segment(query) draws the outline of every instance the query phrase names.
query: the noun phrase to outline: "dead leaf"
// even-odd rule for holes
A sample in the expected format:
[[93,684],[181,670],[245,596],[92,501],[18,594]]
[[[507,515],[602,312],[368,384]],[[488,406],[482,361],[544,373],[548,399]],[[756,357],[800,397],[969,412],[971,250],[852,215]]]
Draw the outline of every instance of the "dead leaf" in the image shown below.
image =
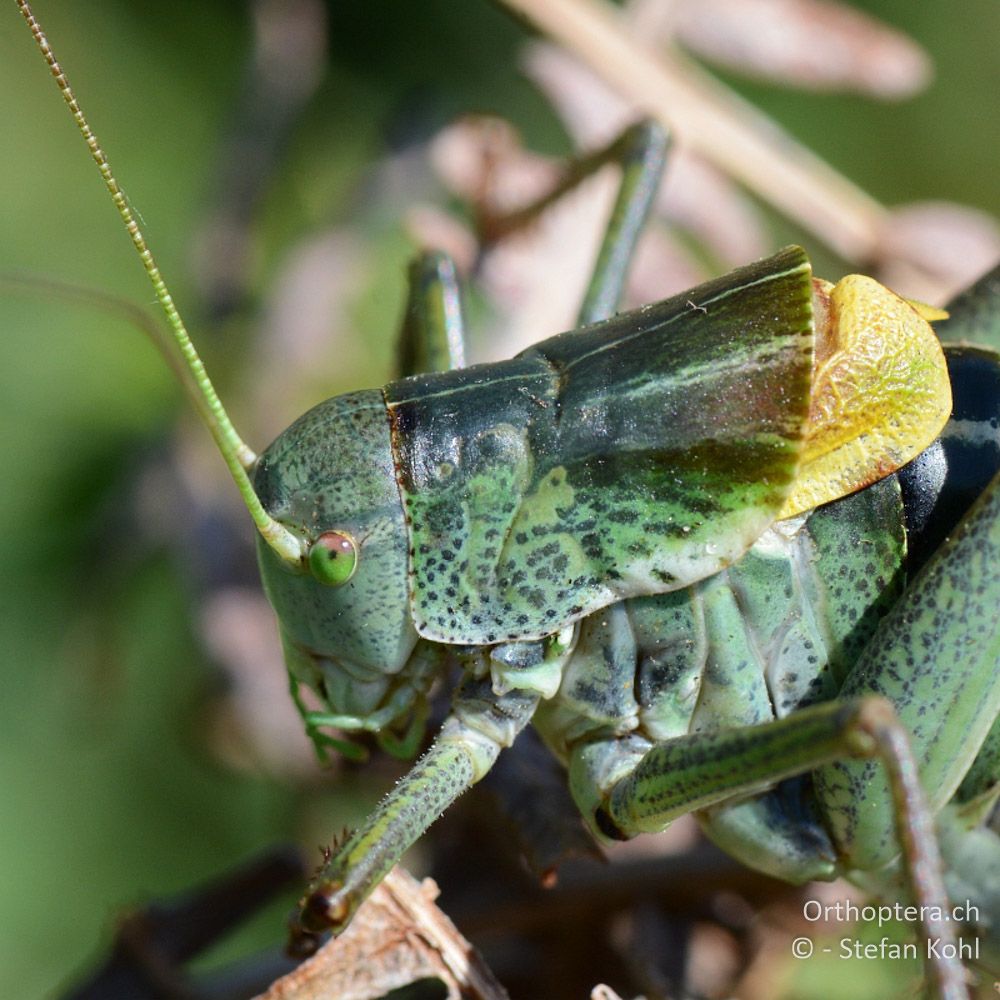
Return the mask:
[[980,210],[945,201],[927,201],[894,208],[883,229],[879,250],[880,267],[878,277],[890,287],[902,294],[935,304],[942,304],[971,283],[1000,259],[1000,227],[993,217]]
[[[666,169],[655,212],[666,221],[687,231],[713,255],[724,269],[764,255],[770,246],[762,216],[753,204],[725,174],[677,142],[669,149]],[[523,62],[526,74],[539,86],[560,113],[579,149],[593,149],[610,140],[644,111],[622,98],[576,58],[555,46],[535,42],[527,47]],[[668,294],[694,285],[708,276],[694,268],[688,257],[686,270],[677,267],[684,253],[671,259],[671,267],[687,282],[671,287]]]
[[272,610],[259,588],[235,585],[210,589],[199,603],[200,634],[215,663],[226,673],[225,690],[212,701],[205,735],[215,756],[232,768],[278,776],[286,780],[314,782],[325,774],[317,767],[315,752],[303,729],[302,720],[287,694],[288,680],[281,667],[282,652]]
[[394,989],[422,979],[437,978],[445,984],[449,1000],[507,1000],[507,994],[472,946],[462,936],[434,902],[439,892],[433,880],[417,881],[399,866],[393,869],[358,912],[349,928],[338,938],[329,940],[314,956],[275,983],[255,1000],[374,1000]]
[[683,0],[675,5],[673,26],[678,40],[699,56],[740,73],[804,89],[819,91],[855,91],[886,100],[898,100],[910,97],[926,87],[933,73],[930,58],[914,40],[881,22],[846,5],[825,0]]

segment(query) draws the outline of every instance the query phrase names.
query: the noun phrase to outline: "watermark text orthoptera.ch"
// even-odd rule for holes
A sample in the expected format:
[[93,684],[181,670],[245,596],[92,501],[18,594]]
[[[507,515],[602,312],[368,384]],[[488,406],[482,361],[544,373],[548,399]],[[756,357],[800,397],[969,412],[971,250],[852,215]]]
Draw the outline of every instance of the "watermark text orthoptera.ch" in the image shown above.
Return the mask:
[[823,903],[811,898],[803,903],[803,915],[807,921],[843,922],[875,924],[880,927],[891,922],[914,923],[930,920],[974,924],[980,920],[979,908],[969,901],[956,904],[948,908],[918,906],[899,902],[891,903],[859,905],[849,900],[843,900],[830,903]]

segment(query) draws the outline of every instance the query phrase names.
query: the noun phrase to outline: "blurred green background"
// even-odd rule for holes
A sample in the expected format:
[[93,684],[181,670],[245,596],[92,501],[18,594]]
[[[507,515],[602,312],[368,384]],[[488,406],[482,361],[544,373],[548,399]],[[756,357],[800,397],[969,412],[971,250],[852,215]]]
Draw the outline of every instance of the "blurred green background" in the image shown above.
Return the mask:
[[[358,810],[328,788],[303,792],[262,776],[231,772],[205,754],[198,731],[212,674],[191,633],[198,592],[185,559],[170,547],[137,540],[128,495],[135,471],[164,444],[184,404],[161,360],[140,335],[117,319],[46,296],[0,292],[0,609],[0,997],[52,997],[100,955],[122,908],[210,877],[275,839],[300,836],[316,795],[324,817]],[[386,380],[389,348],[403,293],[402,269],[409,249],[400,227],[401,203],[372,182],[371,165],[391,141],[416,140],[461,111],[492,111],[514,121],[530,143],[552,153],[566,150],[565,134],[543,100],[516,72],[522,29],[485,1],[403,4],[386,0],[331,2],[330,56],[320,88],[296,126],[254,223],[253,282],[260,297],[295,241],[344,217],[362,217],[381,249],[378,266],[347,304],[371,338],[349,355],[317,360],[316,384],[299,403]],[[232,1],[176,0],[170,5],[39,0],[37,10],[149,236],[178,303],[197,302],[192,236],[218,186],[214,171],[245,66],[251,34],[246,9]],[[886,203],[943,197],[1000,213],[997,175],[1000,7],[995,0],[951,2],[871,1],[861,5],[911,33],[936,60],[936,82],[919,98],[897,105],[844,96],[818,96],[729,79],[813,149]],[[149,287],[23,23],[10,3],[0,18],[0,272],[17,271],[75,281],[149,304]],[[245,370],[247,325],[239,316],[198,339],[241,428],[245,425],[263,372]],[[140,525],[146,537],[169,538],[186,512],[161,509],[162,523]],[[379,204],[357,207],[365,190],[374,190]],[[197,337],[200,306],[186,309]]]

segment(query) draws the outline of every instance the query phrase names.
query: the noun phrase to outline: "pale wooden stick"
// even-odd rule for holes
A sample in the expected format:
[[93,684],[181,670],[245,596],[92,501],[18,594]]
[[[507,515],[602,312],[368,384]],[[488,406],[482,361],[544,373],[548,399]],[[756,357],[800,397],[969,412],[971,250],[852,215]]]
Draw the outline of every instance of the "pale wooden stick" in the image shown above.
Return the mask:
[[818,236],[846,260],[867,262],[878,255],[880,236],[889,214],[887,209],[778,127],[774,122],[677,52],[652,51],[628,32],[623,16],[603,0],[499,0],[586,63],[615,90],[675,131],[681,141]]

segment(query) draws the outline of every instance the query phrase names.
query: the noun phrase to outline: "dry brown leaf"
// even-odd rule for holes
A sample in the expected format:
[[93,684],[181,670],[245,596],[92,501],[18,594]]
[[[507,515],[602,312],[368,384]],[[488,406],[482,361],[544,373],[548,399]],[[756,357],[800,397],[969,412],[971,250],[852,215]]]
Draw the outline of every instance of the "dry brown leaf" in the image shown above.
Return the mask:
[[847,5],[826,0],[679,0],[674,9],[676,38],[697,55],[741,73],[804,89],[820,91],[856,91],[886,100],[906,99],[926,87],[932,75],[931,61],[925,51],[908,36]]
[[886,212],[881,205],[778,127],[776,123],[679,53],[651,48],[647,39],[634,36],[619,9],[605,0],[501,0],[506,5],[577,56],[617,92],[669,127],[675,127],[679,140],[817,234],[847,259],[870,259],[878,227]]
[[508,212],[540,196],[556,182],[559,170],[551,159],[525,150],[516,129],[506,121],[493,116],[466,115],[438,133],[430,145],[429,158],[436,173],[447,187],[460,198],[496,213]]
[[419,204],[407,210],[404,221],[405,229],[408,235],[418,247],[443,252],[452,258],[460,274],[469,275],[476,265],[479,248],[477,239],[470,228],[445,209],[431,204]]
[[[491,332],[474,360],[496,360],[507,357],[549,335],[572,327],[615,193],[616,180],[612,172],[602,171],[560,200],[536,220],[492,246],[479,263],[479,282],[498,313],[498,328]],[[559,175],[559,162],[526,151],[511,127],[494,119],[467,118],[444,130],[432,143],[430,157],[437,173],[449,189],[491,213],[503,213],[530,202],[554,185]],[[409,214],[410,231],[421,242],[428,242],[441,227],[440,220],[425,212]]]
[[281,663],[282,652],[272,610],[260,590],[249,586],[228,586],[209,590],[199,603],[199,631],[207,649],[226,676],[224,690],[211,705],[206,735],[215,756],[236,770],[247,770],[299,781],[315,781],[325,775],[317,766],[315,752],[303,729],[302,721],[287,693],[287,676],[275,666]]
[[882,232],[879,278],[899,293],[935,304],[943,304],[1000,260],[1000,226],[993,217],[980,210],[945,201],[929,201],[900,206],[892,211]]
[[[682,145],[675,143],[669,151],[666,173],[655,211],[669,222],[684,229],[702,243],[723,266],[734,266],[764,255],[769,248],[764,222],[755,206],[726,175]],[[523,63],[526,74],[539,86],[559,112],[580,149],[593,149],[609,141],[628,124],[643,115],[642,109],[620,97],[589,69],[572,56],[553,45],[534,43],[526,48]],[[707,277],[701,272],[694,280],[670,289],[677,292]]]
[[430,878],[420,883],[398,866],[391,871],[360,910],[345,933],[324,945],[316,955],[276,982],[255,1000],[374,1000],[395,989],[421,979],[436,978],[446,985],[448,1000],[507,1000],[507,994],[477,953],[434,902],[439,890]]
[[254,369],[269,374],[256,389],[253,418],[256,437],[265,441],[275,437],[308,406],[329,394],[329,371],[365,371],[367,340],[351,324],[349,306],[358,289],[366,287],[372,268],[373,248],[354,228],[346,226],[325,230],[301,241],[286,255],[264,307],[256,338]]
[[730,986],[736,979],[745,962],[739,940],[731,931],[717,924],[698,922],[692,927],[687,960],[687,986],[694,994],[705,996],[725,996]]
[[[424,206],[407,214],[408,230],[417,243],[450,250],[465,270],[477,261],[479,284],[495,309],[498,321],[480,350],[474,352],[476,361],[503,359],[543,338],[573,326],[617,188],[618,171],[610,167],[583,182],[523,228],[508,235],[478,256],[474,234],[451,217]],[[552,188],[560,175],[561,162],[525,151],[512,127],[494,120],[468,117],[442,131],[431,144],[430,157],[438,176],[451,191],[495,215],[525,205]],[[680,226],[695,218],[684,191],[689,185],[694,197],[704,196],[704,223],[699,235],[727,264],[763,255],[766,245],[753,239],[754,226],[746,211],[721,212],[715,221],[708,220],[707,205],[747,204],[727,181],[682,154],[689,168],[679,168],[676,184],[670,184],[658,204],[675,208]],[[665,228],[650,225],[640,241],[625,297],[625,306],[659,300],[696,284],[707,276],[684,242]],[[587,121],[615,122],[627,119],[627,109],[615,116],[596,114]],[[740,242],[730,261],[727,233],[731,232]],[[616,100],[596,79],[593,86]],[[581,139],[581,147],[598,145]]]
[[[613,92],[628,99],[632,113],[639,111],[675,128],[677,140],[712,163],[725,176],[738,181],[818,237],[844,259],[887,273],[889,263],[902,277],[901,287],[908,290],[918,278],[913,294],[930,301],[941,298],[945,290],[962,285],[972,267],[962,265],[963,256],[980,262],[991,255],[993,223],[982,213],[949,205],[937,219],[930,211],[911,218],[909,211],[889,210],[779,128],[776,123],[668,45],[653,46],[664,25],[646,24],[652,13],[661,20],[661,2],[634,0],[626,13],[606,0],[502,0],[503,4],[523,16],[588,67]],[[547,63],[560,59],[570,68],[568,56],[545,53],[539,63],[537,48],[532,51],[529,73],[540,83],[570,123],[571,130],[583,134],[595,119],[601,130],[619,125],[621,102],[591,87],[585,100],[571,94],[579,82],[567,83],[571,68],[555,70]],[[893,63],[869,33],[870,50],[864,59],[881,70],[882,62]],[[778,5],[806,0],[739,0],[739,6]],[[667,12],[690,2],[704,18],[707,3],[678,0]],[[809,17],[818,18],[819,0]],[[912,221],[914,226],[912,239],[906,229]],[[843,15],[849,10],[827,6]]]

